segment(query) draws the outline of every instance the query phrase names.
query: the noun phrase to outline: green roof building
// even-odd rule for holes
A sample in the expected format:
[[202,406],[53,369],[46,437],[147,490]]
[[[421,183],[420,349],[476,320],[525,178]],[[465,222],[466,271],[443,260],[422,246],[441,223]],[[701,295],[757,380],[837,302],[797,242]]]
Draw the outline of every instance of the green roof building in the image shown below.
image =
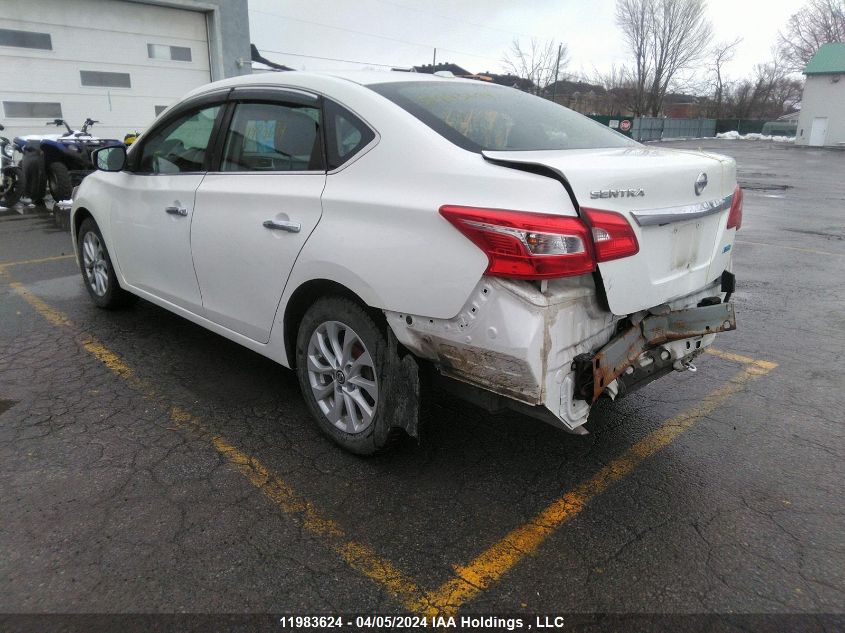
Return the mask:
[[806,80],[803,93],[796,140],[796,144],[815,146],[845,146],[845,43],[829,43],[822,45],[804,69]]

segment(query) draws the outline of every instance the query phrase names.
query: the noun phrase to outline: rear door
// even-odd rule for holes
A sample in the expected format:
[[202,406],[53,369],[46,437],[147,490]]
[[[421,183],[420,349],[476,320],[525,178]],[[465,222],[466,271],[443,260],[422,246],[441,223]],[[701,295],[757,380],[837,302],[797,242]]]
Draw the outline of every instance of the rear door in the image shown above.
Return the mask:
[[580,207],[614,211],[624,216],[634,229],[639,245],[639,252],[632,256],[600,263],[599,267],[611,311],[619,316],[656,306],[699,290],[718,278],[730,263],[730,252],[735,230],[726,230],[726,222],[736,181],[735,164],[731,158],[697,152],[633,146],[625,148],[581,150],[508,152],[483,152],[487,158],[500,161],[544,165],[563,175],[570,184]]
[[191,231],[191,248],[206,317],[218,324],[256,341],[266,343],[269,339],[275,315],[287,278],[302,247],[321,217],[321,196],[326,180],[321,124],[321,105],[318,96],[296,91],[247,89],[233,92],[226,117],[217,166],[206,176],[197,192],[195,213]]

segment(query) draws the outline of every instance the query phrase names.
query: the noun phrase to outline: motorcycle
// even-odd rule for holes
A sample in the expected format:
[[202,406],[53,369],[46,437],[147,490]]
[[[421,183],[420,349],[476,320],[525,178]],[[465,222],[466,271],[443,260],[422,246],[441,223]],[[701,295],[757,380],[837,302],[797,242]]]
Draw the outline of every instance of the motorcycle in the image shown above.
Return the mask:
[[[87,118],[79,131],[72,129],[64,119],[55,119],[46,125],[65,126],[66,132],[54,135],[32,135],[21,137],[21,141],[25,142],[27,147],[37,146],[41,153],[40,160],[43,174],[46,178],[46,187],[56,203],[70,198],[74,187],[78,185],[83,178],[95,170],[90,156],[94,150],[104,147],[124,144],[117,139],[103,139],[93,136],[89,130],[97,121]],[[32,199],[43,198],[44,192],[44,185],[32,187]]]
[[[22,195],[22,175],[20,167],[15,163],[15,155],[16,145],[9,139],[0,135],[0,207],[12,207],[18,202]],[[4,130],[4,126],[0,123],[0,131]]]

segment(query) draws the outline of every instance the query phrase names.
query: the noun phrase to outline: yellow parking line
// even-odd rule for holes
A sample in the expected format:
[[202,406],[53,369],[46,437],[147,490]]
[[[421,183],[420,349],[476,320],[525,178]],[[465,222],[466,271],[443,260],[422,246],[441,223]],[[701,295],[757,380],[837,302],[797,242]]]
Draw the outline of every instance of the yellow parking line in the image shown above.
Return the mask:
[[[515,529],[465,565],[455,566],[455,576],[433,591],[423,592],[413,579],[366,545],[350,539],[336,522],[322,516],[314,505],[296,494],[294,489],[255,458],[240,451],[222,437],[209,432],[196,417],[180,407],[171,408],[170,419],[179,427],[210,438],[211,444],[229,463],[283,512],[297,519],[304,528],[342,558],[349,566],[377,583],[394,596],[410,611],[427,615],[453,615],[465,604],[497,582],[527,556],[532,554],[563,525],[583,511],[590,502],[670,443],[741,390],[749,380],[770,373],[778,364],[710,348],[708,352],[718,357],[743,364],[744,368],[723,386],[709,394],[696,406],[666,421],[657,429],[606,465],[590,478],[553,502],[531,520]],[[149,383],[141,378],[116,354],[90,335],[82,335],[68,318],[15,281],[10,286],[49,322],[71,330],[85,349],[112,371],[147,397],[157,401],[163,399]]]
[[69,259],[73,259],[75,255],[61,255],[35,259],[15,261],[0,263],[0,271],[10,267],[39,264],[40,263],[44,263]]
[[[48,304],[27,290],[23,285],[18,282],[10,281],[9,285],[39,313],[43,317],[53,325],[65,327],[71,327],[72,323],[68,320],[64,314],[48,305]],[[8,279],[8,275],[6,275],[4,270],[0,270],[0,274],[3,278]]]
[[736,362],[748,365],[754,365],[766,370],[769,371],[777,367],[777,364],[767,360],[756,359],[746,356],[709,347],[705,351],[709,354],[725,360]]
[[745,244],[770,247],[778,249],[783,249],[825,256],[845,256],[845,254],[805,248],[791,246],[780,244],[772,244],[760,242],[744,240],[736,240],[736,244]]
[[754,378],[767,373],[777,366],[769,362],[765,368],[756,362],[746,366],[725,385],[706,396],[700,404],[666,421],[655,431],[602,468],[593,476],[552,503],[528,522],[518,527],[467,564],[455,568],[456,576],[434,591],[427,594],[422,602],[414,605],[414,610],[428,614],[454,614],[460,607],[499,580],[518,563],[527,556],[535,553],[539,546],[561,526],[576,516],[597,496],[631,472],[645,460],[651,457],[720,406],[729,398],[742,390],[745,383]]
[[[409,609],[422,600],[423,593],[409,576],[400,570],[390,561],[378,555],[367,545],[348,539],[341,526],[334,521],[323,517],[312,503],[299,497],[290,485],[285,482],[266,467],[257,459],[243,453],[220,436],[212,436],[211,441],[215,449],[221,454],[254,486],[286,514],[299,517],[304,528],[322,539],[324,544],[339,555],[350,567],[379,584],[396,597]],[[190,426],[204,434],[208,433],[197,419],[185,410],[175,407],[171,413],[171,420],[183,426]]]

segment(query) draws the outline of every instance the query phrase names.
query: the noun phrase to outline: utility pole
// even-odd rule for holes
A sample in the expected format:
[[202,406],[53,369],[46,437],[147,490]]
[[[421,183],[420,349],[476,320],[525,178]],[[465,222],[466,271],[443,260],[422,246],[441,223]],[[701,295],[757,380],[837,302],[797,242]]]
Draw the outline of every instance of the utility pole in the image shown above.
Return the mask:
[[432,72],[434,72],[436,67],[436,58],[437,50],[435,46],[433,54],[432,68]]
[[552,101],[555,102],[556,92],[556,85],[558,80],[558,76],[560,60],[562,48],[562,42],[558,48],[557,60],[556,62],[554,79],[552,95]]

